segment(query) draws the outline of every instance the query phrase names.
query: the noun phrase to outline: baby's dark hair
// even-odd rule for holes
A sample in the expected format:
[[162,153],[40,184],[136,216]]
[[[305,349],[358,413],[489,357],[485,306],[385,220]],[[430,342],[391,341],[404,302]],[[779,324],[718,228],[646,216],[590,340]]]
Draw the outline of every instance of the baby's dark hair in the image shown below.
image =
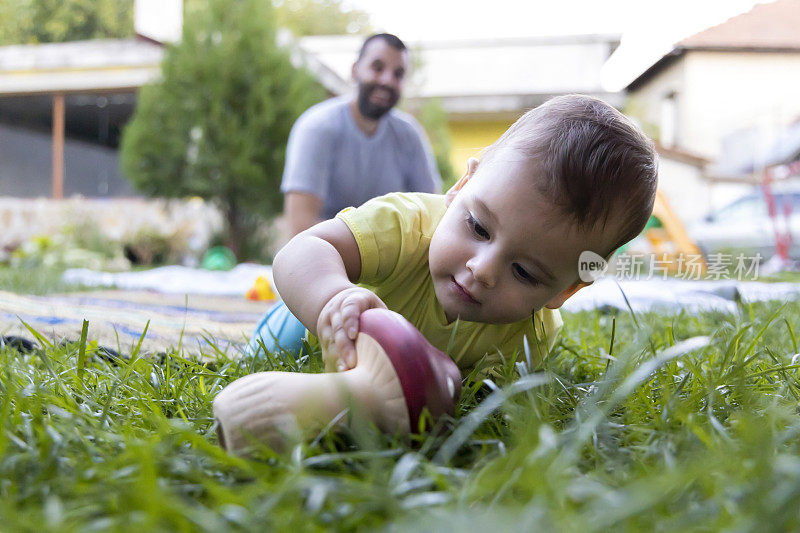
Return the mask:
[[484,153],[484,163],[496,156],[498,152],[510,149],[520,152],[535,165],[532,170],[542,177],[539,190],[548,197],[582,229],[606,226],[612,214],[619,213],[623,216],[613,218],[621,223],[615,245],[609,253],[636,237],[642,230],[652,213],[657,185],[657,158],[653,142],[630,120],[610,105],[596,98],[582,95],[567,95],[550,99],[542,105],[525,113]]

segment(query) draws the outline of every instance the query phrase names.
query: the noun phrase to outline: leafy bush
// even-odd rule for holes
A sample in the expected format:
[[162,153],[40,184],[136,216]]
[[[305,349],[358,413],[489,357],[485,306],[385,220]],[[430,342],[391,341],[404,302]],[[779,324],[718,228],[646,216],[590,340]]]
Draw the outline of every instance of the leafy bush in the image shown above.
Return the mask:
[[169,197],[197,196],[215,203],[223,213],[227,224],[226,245],[240,256],[243,240],[251,234],[253,216],[269,217],[278,213],[283,205],[279,189],[289,131],[300,114],[323,97],[322,90],[308,73],[293,66],[288,51],[277,46],[269,3],[257,0],[208,0],[205,9],[188,9],[181,43],[168,48],[162,66],[162,79],[140,89],[137,109],[123,134],[120,159],[124,173],[137,188],[150,195]]
[[9,263],[11,267],[19,269],[31,269],[41,267],[52,270],[68,268],[79,268],[125,270],[130,266],[123,256],[121,245],[104,237],[93,224],[87,222],[80,227],[85,231],[79,231],[72,227],[66,227],[62,233],[54,235],[35,235],[11,253]]
[[443,187],[445,191],[457,181],[458,177],[450,159],[452,147],[452,142],[447,125],[448,116],[438,99],[428,99],[420,109],[417,117],[429,136],[439,172],[443,182]]
[[153,265],[181,263],[188,251],[188,237],[179,231],[169,234],[153,227],[143,227],[133,235],[126,239],[123,245],[125,255],[132,263],[140,265]]
[[72,41],[101,38],[122,38],[134,36],[134,0],[3,0],[0,4],[0,46],[6,45]]

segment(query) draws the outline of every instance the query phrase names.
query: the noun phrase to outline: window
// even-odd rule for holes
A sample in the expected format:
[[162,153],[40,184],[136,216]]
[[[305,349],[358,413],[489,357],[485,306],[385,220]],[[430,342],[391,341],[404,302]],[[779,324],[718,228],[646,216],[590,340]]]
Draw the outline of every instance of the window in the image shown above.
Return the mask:
[[664,96],[661,101],[660,114],[660,143],[665,147],[669,148],[677,145],[678,113],[677,98],[677,94],[674,90]]

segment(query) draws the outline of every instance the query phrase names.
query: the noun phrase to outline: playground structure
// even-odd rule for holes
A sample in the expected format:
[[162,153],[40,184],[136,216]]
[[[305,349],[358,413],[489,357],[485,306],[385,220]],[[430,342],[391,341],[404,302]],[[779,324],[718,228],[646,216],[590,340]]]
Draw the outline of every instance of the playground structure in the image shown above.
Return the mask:
[[651,220],[645,228],[642,234],[651,247],[651,251],[666,268],[668,272],[675,274],[679,272],[685,259],[691,257],[697,262],[701,274],[707,270],[707,264],[700,249],[689,236],[683,223],[672,208],[666,195],[660,188],[657,192]]
[[[792,233],[792,218],[795,201],[786,198],[782,187],[800,176],[800,120],[788,127],[764,148],[763,144],[756,142],[760,129],[750,132],[749,143],[736,145],[736,150],[728,149],[716,167],[716,172],[721,172],[720,177],[728,182],[734,181],[758,185],[762,193],[775,242],[773,268],[780,270],[796,268],[792,260],[797,259],[797,250],[792,251],[795,239]],[[652,253],[663,269],[672,274],[678,274],[687,257],[691,257],[702,275],[708,269],[709,261],[713,262],[713,256],[705,257],[697,244],[690,236],[680,218],[672,208],[665,192],[660,189],[657,193],[652,218],[641,235],[648,248],[644,253]],[[764,242],[770,241],[767,233],[764,237]],[[794,213],[794,225],[798,214]]]
[[782,180],[800,177],[800,159],[787,164],[768,167],[764,167],[761,185],[767,206],[768,213],[772,223],[776,246],[776,255],[782,263],[788,265],[791,261],[790,253],[794,239],[789,221],[792,214],[792,202],[785,202],[778,206],[773,193],[772,186],[777,183],[776,177],[780,175]]

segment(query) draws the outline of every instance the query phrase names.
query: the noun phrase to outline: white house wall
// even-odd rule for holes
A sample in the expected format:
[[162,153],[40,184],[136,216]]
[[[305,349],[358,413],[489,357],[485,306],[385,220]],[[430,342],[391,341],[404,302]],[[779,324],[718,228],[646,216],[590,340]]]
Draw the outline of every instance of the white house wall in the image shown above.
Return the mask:
[[767,136],[775,136],[800,114],[800,53],[732,53],[690,52],[686,58],[686,72],[687,86],[691,89],[682,111],[693,120],[686,121],[686,134],[698,147],[698,151],[715,158],[720,155],[722,137],[743,128],[759,128]]
[[700,167],[667,157],[661,156],[659,162],[659,189],[666,194],[672,208],[682,221],[687,224],[702,218],[711,211],[721,208],[752,190],[753,185],[709,181],[703,177]]
[[744,128],[758,128],[767,136],[772,136],[800,115],[800,53],[705,52],[688,50],[685,55],[659,73],[631,95],[635,103],[635,112],[640,112],[644,120],[658,126],[661,100],[672,91],[677,92],[677,146],[715,161],[721,154],[722,138]]
[[[639,120],[648,132],[655,128],[656,137],[659,137],[661,103],[664,98],[671,93],[676,93],[678,102],[677,132],[677,141],[676,146],[695,152],[694,147],[685,143],[684,132],[680,129],[685,121],[680,105],[686,91],[685,66],[684,61],[678,60],[658,73],[647,83],[630,94],[629,107],[630,114]],[[666,144],[662,139],[662,144]]]
[[706,183],[702,178],[698,167],[661,156],[659,163],[659,189],[666,194],[672,208],[685,224],[699,218],[709,211],[711,204],[710,192]]
[[[592,93],[607,93],[601,86],[600,73],[604,63],[619,40],[619,35],[578,35],[573,36],[479,40],[407,42],[411,53],[411,76],[404,91],[408,98],[423,98],[513,97],[531,95],[554,95],[573,92]],[[361,45],[363,36],[310,36],[299,39],[300,48],[320,61],[343,79],[350,79],[351,66]],[[617,93],[608,93],[613,98]]]

